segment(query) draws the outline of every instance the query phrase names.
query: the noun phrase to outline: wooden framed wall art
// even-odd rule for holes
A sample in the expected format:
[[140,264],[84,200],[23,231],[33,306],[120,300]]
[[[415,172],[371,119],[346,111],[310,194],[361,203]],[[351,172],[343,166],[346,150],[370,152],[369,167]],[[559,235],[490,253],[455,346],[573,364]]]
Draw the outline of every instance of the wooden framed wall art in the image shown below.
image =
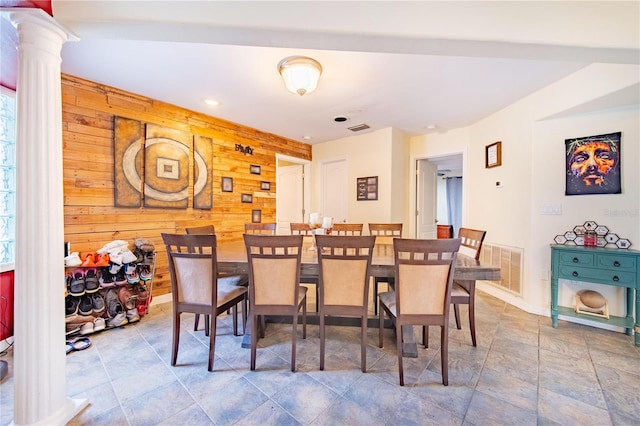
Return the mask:
[[222,177],[222,186],[221,188],[222,192],[233,192],[233,178],[229,177]]
[[491,168],[503,165],[502,164],[502,145],[501,141],[497,141],[485,147],[485,168]]

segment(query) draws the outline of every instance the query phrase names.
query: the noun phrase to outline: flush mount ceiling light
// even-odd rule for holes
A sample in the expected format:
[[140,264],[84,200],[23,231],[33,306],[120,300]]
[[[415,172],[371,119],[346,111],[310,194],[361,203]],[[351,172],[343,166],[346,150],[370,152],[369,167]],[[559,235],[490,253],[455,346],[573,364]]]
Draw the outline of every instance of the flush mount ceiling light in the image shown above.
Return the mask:
[[302,56],[291,56],[280,61],[278,65],[278,70],[282,77],[288,90],[302,96],[315,90],[317,86],[319,78],[322,72],[322,67],[319,62],[311,58]]

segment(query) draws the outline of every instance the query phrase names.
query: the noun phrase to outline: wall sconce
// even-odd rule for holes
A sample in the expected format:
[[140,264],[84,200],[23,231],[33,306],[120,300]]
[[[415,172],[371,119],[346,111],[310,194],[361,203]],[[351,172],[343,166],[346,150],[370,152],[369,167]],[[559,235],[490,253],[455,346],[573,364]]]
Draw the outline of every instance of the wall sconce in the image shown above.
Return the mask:
[[301,56],[291,56],[280,61],[278,65],[278,70],[282,77],[288,90],[301,96],[315,90],[317,86],[319,78],[322,72],[322,67],[320,63],[312,58]]

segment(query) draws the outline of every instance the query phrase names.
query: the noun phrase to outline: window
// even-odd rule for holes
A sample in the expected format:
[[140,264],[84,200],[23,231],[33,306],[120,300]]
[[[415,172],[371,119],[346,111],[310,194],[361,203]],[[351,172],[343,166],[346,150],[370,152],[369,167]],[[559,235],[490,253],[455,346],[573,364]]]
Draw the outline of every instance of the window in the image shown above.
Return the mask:
[[16,149],[15,132],[16,124],[15,120],[16,110],[15,93],[0,86],[0,207],[0,271],[12,269],[15,261],[15,219],[16,199],[15,195],[16,187]]

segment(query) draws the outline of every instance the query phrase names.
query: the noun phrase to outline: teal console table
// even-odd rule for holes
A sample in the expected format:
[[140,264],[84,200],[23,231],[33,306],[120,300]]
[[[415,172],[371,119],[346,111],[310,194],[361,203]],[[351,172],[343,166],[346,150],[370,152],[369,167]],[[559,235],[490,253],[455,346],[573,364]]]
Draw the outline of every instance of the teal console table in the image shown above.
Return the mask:
[[[640,347],[640,272],[640,251],[628,249],[606,248],[588,248],[577,246],[551,245],[551,309],[552,327],[557,328],[559,314],[594,322],[624,327],[627,335],[631,335],[635,328],[635,345]],[[611,316],[607,319],[576,313],[573,308],[558,306],[558,279],[595,283],[626,288],[626,317]],[[636,314],[634,319],[634,300]]]

